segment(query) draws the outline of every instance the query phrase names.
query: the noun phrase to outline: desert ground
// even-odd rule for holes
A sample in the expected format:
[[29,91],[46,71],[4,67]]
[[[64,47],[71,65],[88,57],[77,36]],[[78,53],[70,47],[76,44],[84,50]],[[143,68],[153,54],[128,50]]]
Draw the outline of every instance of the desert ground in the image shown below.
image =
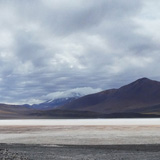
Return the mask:
[[60,121],[56,120],[45,121],[45,124],[43,120],[31,121],[24,120],[26,121],[15,121],[11,120],[7,121],[0,121],[0,141],[1,157],[8,152],[11,155],[15,153],[19,156],[19,159],[24,157],[33,160],[41,160],[45,159],[49,160],[53,159],[60,160],[71,160],[69,159],[78,160],[101,160],[105,159],[112,160],[119,160],[126,159],[130,160],[134,159],[147,160],[159,160],[160,154],[160,119],[153,119],[147,120],[141,119],[125,120],[116,120],[112,119],[112,120],[63,120]]

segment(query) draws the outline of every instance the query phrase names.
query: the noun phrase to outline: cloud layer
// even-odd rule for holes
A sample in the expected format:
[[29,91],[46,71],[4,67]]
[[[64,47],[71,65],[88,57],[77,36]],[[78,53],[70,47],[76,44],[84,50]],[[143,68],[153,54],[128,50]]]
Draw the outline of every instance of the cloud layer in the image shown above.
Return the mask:
[[41,97],[52,94],[78,88],[90,87],[97,91],[97,88],[106,89],[114,87],[119,87],[124,84],[141,77],[148,77],[160,80],[159,72],[160,62],[159,64],[160,56],[159,52],[160,48],[160,37],[159,33],[160,17],[159,11],[160,3],[155,0],[98,0],[100,1],[92,0],[87,1],[83,0],[33,0],[35,1],[27,0],[0,0],[0,71],[0,102],[15,103],[30,103],[34,100],[37,101]]

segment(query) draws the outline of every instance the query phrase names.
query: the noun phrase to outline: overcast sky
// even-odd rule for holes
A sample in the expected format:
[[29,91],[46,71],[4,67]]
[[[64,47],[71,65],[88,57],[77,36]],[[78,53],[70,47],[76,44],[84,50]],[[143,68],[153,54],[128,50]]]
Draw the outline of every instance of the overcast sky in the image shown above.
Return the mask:
[[156,0],[0,0],[0,102],[11,103],[37,103],[42,99],[48,95],[55,95],[70,90],[82,91],[84,88],[84,92],[88,89],[91,93],[111,88],[116,88],[142,77],[146,77],[157,80],[160,80],[160,24],[160,1]]

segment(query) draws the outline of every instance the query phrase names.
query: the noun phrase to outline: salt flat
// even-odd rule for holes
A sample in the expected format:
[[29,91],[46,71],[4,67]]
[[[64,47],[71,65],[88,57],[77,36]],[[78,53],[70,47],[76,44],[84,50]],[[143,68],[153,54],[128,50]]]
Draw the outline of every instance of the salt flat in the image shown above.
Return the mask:
[[31,144],[54,145],[66,144],[67,145],[97,145],[130,144],[160,144],[160,119],[92,119],[86,120],[82,119],[80,120],[4,120],[0,121],[0,143],[12,143]]
[[51,119],[53,120],[47,119],[37,119],[31,120],[33,119],[27,120],[0,120],[0,126],[12,126],[17,125],[22,126],[55,126],[64,125],[62,126],[69,125],[83,125],[85,126],[96,125],[100,126],[98,125],[160,125],[160,118],[144,119],[140,118],[142,119]]

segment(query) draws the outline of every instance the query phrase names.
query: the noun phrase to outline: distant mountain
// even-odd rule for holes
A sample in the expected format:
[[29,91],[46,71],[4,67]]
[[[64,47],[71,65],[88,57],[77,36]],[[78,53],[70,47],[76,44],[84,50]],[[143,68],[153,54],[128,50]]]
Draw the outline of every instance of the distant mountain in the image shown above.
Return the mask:
[[24,105],[29,107],[31,108],[40,109],[48,109],[55,108],[57,107],[65,104],[71,102],[71,101],[86,95],[99,92],[100,91],[102,90],[99,88],[83,87],[79,87],[81,88],[75,88],[62,91],[52,92],[48,94],[42,96],[37,99],[43,101],[44,99],[44,102],[39,104],[28,105]]
[[108,90],[94,94],[88,95],[73,101],[72,102],[61,107],[59,108],[63,110],[85,111],[89,111],[101,113],[105,114],[126,113],[134,113],[149,114],[153,114],[160,115],[160,82],[148,79],[149,78],[142,78],[133,82],[118,89],[114,89]]
[[24,106],[30,108],[40,110],[44,110],[55,109],[59,107],[60,106],[64,106],[62,105],[68,104],[74,100],[75,100],[85,95],[86,94],[81,91],[81,93],[73,91],[74,90],[67,90],[69,91],[61,92],[60,91],[60,95],[55,95],[53,92],[53,96],[51,93],[50,97],[52,97],[52,98],[43,102],[44,103],[30,105],[26,104],[24,104]]
[[30,116],[29,115],[34,112],[34,110],[32,109],[30,109],[24,106],[16,105],[4,104],[0,104],[0,119],[18,119],[16,118],[21,119],[35,118]]
[[54,99],[52,101],[52,99],[39,104],[27,105],[24,106],[29,106],[27,107],[35,109],[40,110],[47,110],[56,108],[60,106],[62,106],[66,104],[68,104],[74,100],[78,99],[80,97],[70,97],[66,98],[62,98]]

